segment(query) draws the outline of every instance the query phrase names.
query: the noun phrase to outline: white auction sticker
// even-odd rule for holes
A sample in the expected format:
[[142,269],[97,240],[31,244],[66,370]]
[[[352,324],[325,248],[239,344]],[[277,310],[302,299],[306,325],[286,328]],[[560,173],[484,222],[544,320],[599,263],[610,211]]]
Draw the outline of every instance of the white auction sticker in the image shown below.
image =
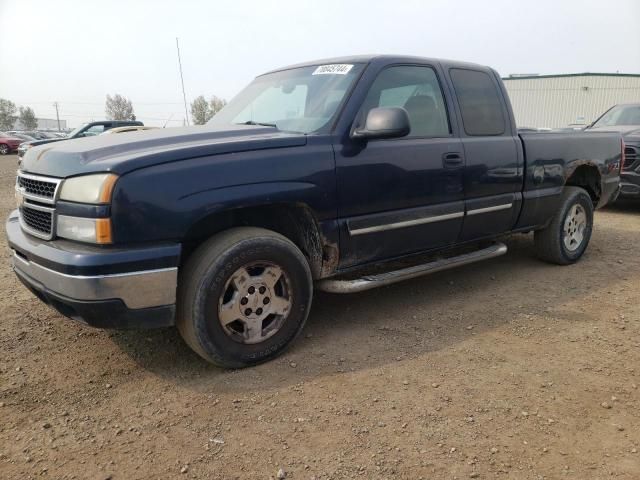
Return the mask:
[[352,69],[353,65],[351,64],[331,64],[329,65],[323,65],[316,68],[316,70],[311,75],[332,74],[345,75]]

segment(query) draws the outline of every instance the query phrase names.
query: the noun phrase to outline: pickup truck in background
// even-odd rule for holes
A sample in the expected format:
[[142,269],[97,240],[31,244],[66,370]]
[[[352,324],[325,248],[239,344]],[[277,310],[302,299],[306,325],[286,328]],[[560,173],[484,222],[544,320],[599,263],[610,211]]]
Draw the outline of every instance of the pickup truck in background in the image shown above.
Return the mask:
[[66,136],[40,139],[22,143],[18,149],[18,154],[19,158],[23,157],[26,151],[33,147],[50,143],[98,135],[110,129],[119,127],[132,126],[143,126],[142,121],[116,120],[106,120],[104,121],[96,121],[82,124],[71,132]]
[[640,103],[624,104],[616,105],[608,110],[587,128],[587,131],[596,132],[616,132],[620,133],[625,144],[621,178],[621,188],[619,198],[640,198]]
[[205,126],[154,130],[80,139],[28,150],[15,181],[19,208],[7,219],[6,230],[17,276],[34,294],[64,315],[103,328],[177,326],[186,342],[204,359],[224,367],[244,367],[278,356],[300,334],[309,313],[314,289],[342,293],[360,291],[504,254],[507,247],[498,241],[504,234],[533,231],[537,255],[547,261],[563,265],[574,263],[585,253],[592,232],[594,210],[613,200],[619,191],[622,143],[618,133],[518,133],[507,94],[498,74],[489,67],[444,60],[394,56],[359,56],[305,63],[260,75]]

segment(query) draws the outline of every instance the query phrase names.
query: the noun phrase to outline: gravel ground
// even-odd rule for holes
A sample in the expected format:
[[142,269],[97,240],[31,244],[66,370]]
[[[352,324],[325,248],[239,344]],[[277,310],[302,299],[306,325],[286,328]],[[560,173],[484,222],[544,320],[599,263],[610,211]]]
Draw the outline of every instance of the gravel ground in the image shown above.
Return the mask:
[[[640,303],[638,299],[640,264],[635,243],[640,237],[640,204],[629,204],[597,212],[594,236],[585,258],[575,266],[561,267],[541,263],[533,257],[531,236],[516,236],[508,242],[510,252],[499,259],[348,297],[317,294],[305,334],[285,356],[255,368],[227,372],[208,365],[186,347],[174,329],[151,331],[100,331],[67,320],[41,303],[15,280],[2,234],[0,355],[0,479],[156,479],[160,478],[237,479],[419,478],[428,479],[500,478],[509,479],[640,479]],[[5,219],[13,204],[15,157],[0,157],[0,212]]]

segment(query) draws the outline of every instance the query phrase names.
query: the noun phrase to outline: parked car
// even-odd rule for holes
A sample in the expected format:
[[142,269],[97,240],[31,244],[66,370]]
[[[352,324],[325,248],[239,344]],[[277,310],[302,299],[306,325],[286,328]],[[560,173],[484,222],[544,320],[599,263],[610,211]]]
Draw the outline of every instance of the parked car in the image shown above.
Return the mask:
[[27,141],[32,141],[36,140],[35,138],[28,135],[22,133],[10,132],[9,131],[10,136],[20,139],[24,142]]
[[0,132],[0,155],[6,155],[15,151],[19,148],[18,147],[24,140],[4,132]]
[[314,288],[337,293],[355,292],[502,255],[508,248],[498,240],[505,234],[533,231],[538,257],[563,266],[578,261],[586,250],[593,228],[593,211],[611,201],[618,192],[622,142],[618,133],[518,133],[505,87],[496,71],[480,65],[415,57],[359,56],[301,64],[260,75],[205,126],[150,130],[136,135],[112,135],[30,149],[25,156],[17,180],[18,208],[5,223],[16,274],[33,293],[65,315],[102,328],[177,326],[186,342],[204,359],[225,367],[242,367],[268,360],[280,354],[302,330],[310,310]]
[[626,104],[616,105],[607,111],[586,129],[590,131],[614,131],[620,133],[625,143],[623,168],[621,176],[622,180],[620,198],[640,198],[640,103],[634,104]]
[[124,133],[137,131],[152,130],[158,127],[144,126],[126,126],[124,127],[120,127],[112,128],[100,134],[101,135],[108,135],[118,133]]
[[27,142],[19,147],[18,154],[19,158],[23,157],[25,152],[31,148],[36,146],[54,142],[86,137],[98,135],[103,132],[112,128],[132,125],[141,126],[144,124],[139,121],[122,121],[111,120],[107,121],[100,121],[85,123],[81,125],[64,137],[60,137],[53,135],[48,135],[44,138],[31,142]]
[[31,130],[27,131],[11,131],[7,133],[13,134],[18,133],[30,136],[37,140],[46,139],[48,138],[45,134],[39,131],[35,130]]

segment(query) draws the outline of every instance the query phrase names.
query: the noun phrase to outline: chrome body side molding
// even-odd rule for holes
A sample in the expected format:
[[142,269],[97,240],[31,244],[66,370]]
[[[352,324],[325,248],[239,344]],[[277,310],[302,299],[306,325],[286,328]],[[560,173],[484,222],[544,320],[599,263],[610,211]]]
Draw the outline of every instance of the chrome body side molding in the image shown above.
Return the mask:
[[474,215],[488,213],[502,210],[511,209],[513,205],[513,203],[508,203],[510,204],[505,204],[488,207],[470,210],[466,211],[466,215]]
[[448,220],[463,217],[465,212],[456,212],[447,214],[426,217],[403,221],[355,229],[350,229],[350,233],[352,236],[364,234],[384,231],[430,223]]

